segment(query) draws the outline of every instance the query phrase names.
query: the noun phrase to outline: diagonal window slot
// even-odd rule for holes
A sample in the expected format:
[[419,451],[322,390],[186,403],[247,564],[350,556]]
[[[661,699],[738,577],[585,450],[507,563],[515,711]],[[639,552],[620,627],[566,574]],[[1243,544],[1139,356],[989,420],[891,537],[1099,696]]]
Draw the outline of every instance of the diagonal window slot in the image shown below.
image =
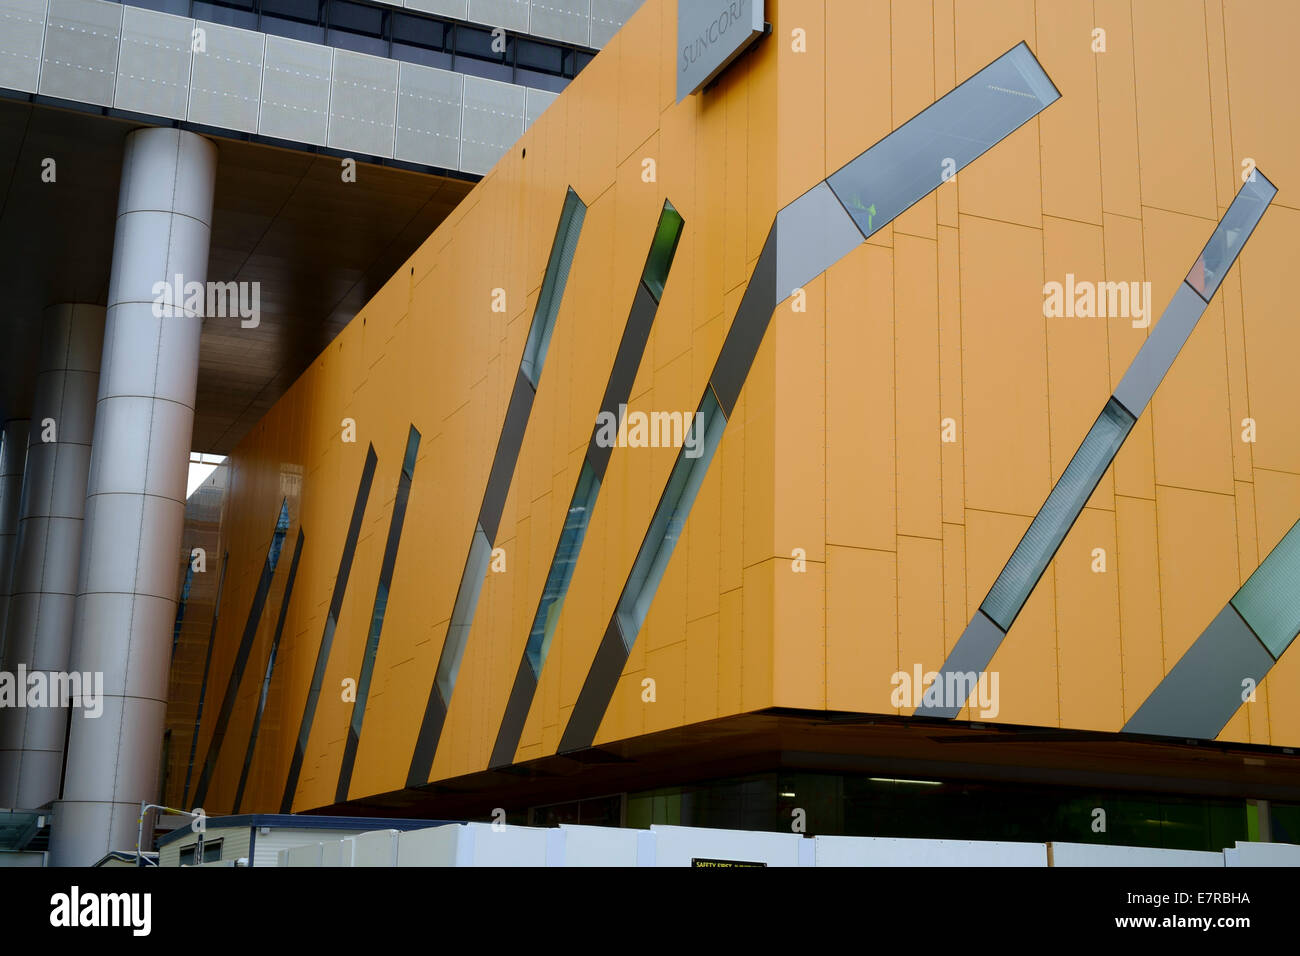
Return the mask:
[[232,814],[238,814],[240,809],[251,767],[261,723],[269,693],[275,662],[287,617],[305,537],[300,526],[290,566],[280,610],[268,655],[264,675],[232,808]]
[[[1002,634],[991,641],[985,630],[968,627],[947,657],[938,677],[947,686],[957,686],[951,678],[984,672],[1035,586],[1127,436],[1136,420],[1141,416],[1208,306],[1201,289],[1214,292],[1277,191],[1258,169],[1234,199],[1186,281],[1180,284],[1173,298],[1135,356],[1103,412],[1041,508],[980,607],[982,612],[996,623]],[[964,699],[917,706],[914,715],[953,719],[966,703]],[[1200,284],[1200,290],[1191,283],[1194,277]]]
[[572,188],[568,189],[501,433],[495,451],[478,518],[429,693],[407,775],[407,786],[420,786],[427,782],[473,621],[479,597],[523,441],[549,345],[575,255],[587,207]]
[[693,462],[681,451],[640,547],[618,605],[569,718],[558,749],[563,753],[591,746],[707,468],[748,375],[777,305],[803,284],[821,274],[872,234],[1058,99],[1059,94],[1026,45],[1022,42],[777,213],[719,354],[697,414],[703,416],[704,454]]
[[257,588],[255,592],[212,736],[195,795],[195,803],[200,806],[204,803],[238,693],[239,688],[260,624],[289,523],[287,500],[282,501]]
[[421,436],[415,427],[411,425],[395,497],[388,536],[385,546],[362,663],[357,681],[353,708],[347,731],[344,753],[336,788],[336,802],[343,803],[347,800],[375,664],[399,545],[405,518]]
[[359,535],[377,464],[377,457],[373,445],[369,445],[352,511],[329,608],[309,688],[281,803],[280,813],[290,813],[309,739],[337,624],[345,597]]
[[494,746],[490,766],[497,767],[512,763],[549,649],[612,451],[600,438],[602,417],[616,422],[629,397],[645,349],[684,226],[683,219],[670,202],[665,202],[655,229],[651,246],[609,377],[597,421],[566,516]]

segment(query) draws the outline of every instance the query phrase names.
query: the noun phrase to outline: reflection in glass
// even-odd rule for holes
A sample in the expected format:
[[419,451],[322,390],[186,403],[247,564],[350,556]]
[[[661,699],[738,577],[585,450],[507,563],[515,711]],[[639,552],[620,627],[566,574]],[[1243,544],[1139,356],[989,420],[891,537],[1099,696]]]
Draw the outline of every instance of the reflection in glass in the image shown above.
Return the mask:
[[828,183],[866,236],[876,231],[1044,109],[1061,96],[1025,44],[1021,43],[954,89],[830,177]]
[[1275,659],[1279,658],[1300,631],[1300,521],[1298,521],[1230,601]]
[[981,606],[981,610],[1005,631],[1009,629],[1044,571],[1088,501],[1135,422],[1134,418],[1112,398],[1078,449],[1036,516]]
[[617,609],[616,616],[625,646],[630,650],[642,625],[705,476],[726,424],[726,419],[712,389],[708,388],[692,425],[692,440],[701,453],[695,458],[688,457],[685,447],[679,453],[673,470],[636,559]]
[[1207,302],[1211,299],[1277,191],[1278,190],[1256,168],[1239,191],[1185,280]]
[[528,639],[525,654],[534,675],[539,677],[549,649],[601,484],[588,461],[584,460],[578,483],[568,510],[565,522]]

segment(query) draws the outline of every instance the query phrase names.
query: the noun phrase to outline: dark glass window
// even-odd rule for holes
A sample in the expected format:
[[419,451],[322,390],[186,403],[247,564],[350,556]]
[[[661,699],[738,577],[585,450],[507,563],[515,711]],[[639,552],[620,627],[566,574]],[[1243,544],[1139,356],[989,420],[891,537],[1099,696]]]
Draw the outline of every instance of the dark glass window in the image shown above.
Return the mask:
[[447,70],[451,70],[452,60],[451,54],[434,50],[393,42],[391,46],[391,55],[395,59]]
[[403,13],[395,13],[392,17],[392,39],[397,42],[433,50],[443,50],[448,30],[441,23]]
[[458,25],[455,32],[455,51],[457,55],[504,63],[510,50],[511,39],[507,37],[504,51],[500,52],[493,49],[494,37],[490,31]]
[[307,23],[315,24],[319,23],[321,14],[320,0],[262,0],[261,8],[264,18],[268,15],[301,21]]
[[375,37],[382,37],[384,11],[378,8],[347,2],[343,0],[329,0],[328,21],[330,28]]
[[389,52],[389,43],[383,39],[334,29],[329,29],[326,36],[326,45],[387,58]]
[[643,270],[643,281],[657,302],[661,299],[683,226],[683,219],[671,204],[665,203],[652,243],[650,252]]
[[195,0],[192,7],[192,16],[197,20],[226,25],[252,30],[256,30],[258,18],[256,13],[252,11],[250,3],[250,9],[238,9],[227,6]]
[[514,82],[520,85],[542,90],[559,93],[563,91],[570,81],[566,78],[556,75],[536,72],[517,67],[514,72]]
[[261,30],[268,34],[320,44],[324,44],[325,32],[324,27],[295,20],[282,18],[263,14],[261,21]]
[[523,39],[516,41],[516,65],[523,68],[559,75],[564,71],[564,49]]
[[490,62],[461,55],[457,55],[453,62],[453,69],[457,72],[509,83],[513,81],[513,69],[507,64]]

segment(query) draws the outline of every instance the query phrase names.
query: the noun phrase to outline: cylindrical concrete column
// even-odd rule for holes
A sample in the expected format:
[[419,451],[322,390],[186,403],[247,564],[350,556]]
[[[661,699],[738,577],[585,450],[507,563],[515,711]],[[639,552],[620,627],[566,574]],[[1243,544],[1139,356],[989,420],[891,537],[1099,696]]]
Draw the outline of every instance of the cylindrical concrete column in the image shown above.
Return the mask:
[[4,661],[5,631],[10,590],[10,578],[19,514],[19,503],[26,458],[29,424],[28,419],[12,419],[5,422],[0,432],[0,662]]
[[55,807],[50,849],[53,865],[91,865],[109,850],[134,848],[140,801],[155,802],[164,721],[200,344],[201,311],[184,308],[190,291],[206,281],[217,151],[215,145],[198,135],[170,128],[133,131],[126,140],[108,300],[107,320],[87,494],[79,591],[74,626],[72,669],[103,674],[102,716],[73,707],[62,797]]
[[0,806],[39,809],[57,798],[65,730],[65,712],[54,691],[59,685],[48,676],[67,672],[79,571],[83,517],[104,327],[103,306],[66,303],[46,309],[43,318],[40,363],[36,381],[14,559],[3,670],[14,673],[20,666],[43,675],[44,692],[26,705],[0,710]]

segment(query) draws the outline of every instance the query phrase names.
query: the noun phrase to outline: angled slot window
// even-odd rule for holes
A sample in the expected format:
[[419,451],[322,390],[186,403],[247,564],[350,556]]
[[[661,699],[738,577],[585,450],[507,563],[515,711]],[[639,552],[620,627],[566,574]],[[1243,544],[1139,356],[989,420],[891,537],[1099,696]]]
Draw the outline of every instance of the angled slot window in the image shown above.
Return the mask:
[[656,301],[660,301],[668,275],[683,228],[683,219],[670,203],[665,203],[643,272],[643,280]]
[[619,419],[620,411],[628,399],[644,354],[658,306],[685,223],[670,202],[665,201],[652,236],[650,250],[634,293],[631,309],[612,365],[600,411],[567,512],[565,520],[494,745],[490,766],[497,767],[512,763],[560,615],[611,454],[609,442],[602,437],[602,428]]
[[589,462],[584,461],[577,486],[570,504],[560,538],[528,639],[525,652],[534,676],[539,676],[551,643],[568,588],[600,488],[600,482]]
[[560,219],[525,348],[521,370],[532,385],[536,389],[547,350],[551,339],[586,213],[586,207],[573,188],[568,188]]
[[377,464],[377,457],[374,447],[370,445],[364,462],[352,513],[348,526],[314,667],[281,802],[281,813],[290,813],[311,733],[338,622],[346,595],[356,549]]
[[630,650],[645,618],[726,426],[726,419],[711,387],[706,393],[694,418],[687,441],[678,456],[664,492],[653,516],[618,605],[616,615],[625,646]]
[[796,285],[820,275],[872,234],[1059,98],[1059,94],[1026,45],[1022,42],[807,192],[779,210],[721,348],[697,416],[703,415],[701,453],[697,458],[680,452],[613,616],[561,738],[560,753],[589,748],[613,696],[618,677],[643,622],[723,430],[743,388],[776,306]]
[[866,236],[871,234],[932,191],[1061,96],[1026,45],[1021,43],[961,84],[830,177],[827,182]]
[[1086,436],[996,581],[980,608],[1005,631],[1009,629],[1035,586],[1094,491],[1136,421],[1113,397]]
[[435,685],[442,694],[444,701],[450,700],[464,653],[481,589],[489,567],[492,548],[481,526],[477,526],[462,579],[462,586],[458,592],[445,641],[445,649],[440,658],[435,680]]
[[268,698],[276,659],[290,604],[305,537],[303,530],[299,528],[297,540],[291,561],[280,610],[268,655],[264,675],[232,808],[233,815],[239,813],[251,768],[262,719]]
[[585,218],[586,206],[571,187],[566,194],[502,429],[491,465],[478,518],[438,660],[408,772],[408,785],[417,786],[427,782],[469,634],[531,413],[536,391]]
[[1300,522],[1297,522],[1233,597],[1231,603],[1275,659],[1280,657],[1300,631]]
[[[1204,291],[1212,295],[1276,192],[1258,170],[1255,179],[1240,190],[1185,282],[1179,284],[1170,302],[1132,360],[1103,411],[1013,553],[979,610],[1001,629],[996,635],[975,626],[968,627],[946,658],[942,674],[986,670],[1043,571],[1122,444],[1195,329],[1207,307]],[[913,713],[951,718],[959,711],[951,705],[936,708],[923,703]],[[1183,675],[1194,673],[1196,668],[1188,666]]]
[[1256,168],[1244,184],[1215,230],[1186,278],[1187,283],[1207,302],[1212,298],[1277,191],[1276,187]]
[[389,531],[384,550],[361,667],[357,680],[352,712],[347,731],[343,757],[336,788],[336,802],[342,803],[347,800],[368,701],[368,694],[374,670],[413,479],[413,475],[421,437],[420,433],[412,424],[408,432],[408,439],[395,496]]
[[279,512],[258,585],[251,604],[245,627],[223,698],[195,795],[196,803],[201,804],[205,801],[209,785],[217,763],[245,670],[260,624],[289,523],[287,503],[285,498]]

